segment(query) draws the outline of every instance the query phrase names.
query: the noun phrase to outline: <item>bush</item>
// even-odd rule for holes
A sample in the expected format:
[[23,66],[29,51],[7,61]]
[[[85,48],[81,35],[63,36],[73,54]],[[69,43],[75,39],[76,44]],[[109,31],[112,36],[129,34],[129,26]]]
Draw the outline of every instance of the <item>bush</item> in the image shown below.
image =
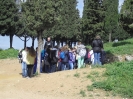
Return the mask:
[[12,49],[8,49],[4,50],[0,49],[0,59],[15,58],[17,58],[18,54],[18,50]]
[[112,92],[120,94],[127,97],[133,97],[133,61],[129,62],[121,63],[114,63],[106,65],[105,64],[106,68],[106,72],[104,74],[105,78],[106,77],[108,78],[103,81],[95,82],[92,85],[93,87],[103,89],[107,91],[112,91]]

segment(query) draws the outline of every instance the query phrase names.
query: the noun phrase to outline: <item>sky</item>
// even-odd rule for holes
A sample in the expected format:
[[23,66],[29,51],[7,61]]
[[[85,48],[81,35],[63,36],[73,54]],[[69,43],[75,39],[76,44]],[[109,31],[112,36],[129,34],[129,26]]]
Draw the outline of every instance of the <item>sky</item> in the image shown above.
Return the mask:
[[[0,36],[0,48],[4,49],[8,49],[10,45],[9,40],[9,36]],[[24,47],[24,42],[19,39],[18,37],[14,36],[13,39],[13,48],[18,49],[20,49]],[[82,17],[83,8],[84,4],[83,5],[83,0],[76,0],[78,1],[77,8],[78,8],[80,13],[80,17]],[[124,1],[125,0],[119,0],[119,10],[121,6]],[[28,45],[30,47],[32,43],[32,42],[31,38],[27,43],[27,47]],[[37,40],[35,40],[35,49],[37,46]]]

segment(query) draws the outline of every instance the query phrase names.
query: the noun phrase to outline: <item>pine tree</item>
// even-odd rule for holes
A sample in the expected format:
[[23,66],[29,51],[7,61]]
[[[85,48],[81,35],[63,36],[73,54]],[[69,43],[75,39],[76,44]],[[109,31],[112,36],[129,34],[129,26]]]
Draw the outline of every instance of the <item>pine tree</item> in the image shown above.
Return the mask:
[[99,35],[98,34],[102,36],[103,36],[104,32],[103,29],[104,23],[103,25],[104,21],[103,23],[104,17],[104,13],[103,9],[102,0],[84,0],[84,7],[83,12],[82,25],[82,29],[83,39],[85,43],[91,43],[91,42],[95,36],[95,35]]
[[43,33],[47,33],[45,31],[49,28],[54,26],[55,24],[59,19],[60,8],[62,5],[62,0],[28,0],[27,2],[23,4],[22,9],[23,15],[25,18],[26,28],[29,28],[26,30],[30,31],[28,33],[29,36],[30,34],[33,35],[35,33],[37,35],[38,39],[38,73],[40,73],[40,60],[41,62],[40,58],[41,46],[43,45],[41,45],[43,41],[42,39],[43,37]]
[[105,31],[105,35],[104,36],[105,40],[108,40],[110,42],[114,39],[119,37],[118,32],[118,28],[119,30],[118,25],[118,21],[119,17],[118,12],[118,2],[120,1],[116,0],[104,0],[103,3],[105,11],[104,27]]
[[71,42],[75,40],[76,40],[77,33],[79,33],[79,29],[80,23],[79,12],[77,8],[76,10],[77,2],[76,0],[63,0],[63,5],[61,9],[60,17],[60,21],[57,23],[56,23],[54,27],[49,29],[49,31],[47,31],[49,35],[46,36],[51,36],[58,42],[69,42],[69,41]]
[[123,28],[129,35],[129,37],[132,37],[133,35],[133,0],[125,0],[122,7],[121,12],[121,16],[120,20],[122,24]]
[[17,10],[17,8],[15,3],[14,0],[0,0],[0,14],[1,12],[0,21],[0,34],[3,36],[7,35],[10,36],[10,48],[12,48],[13,37],[15,33],[16,19],[15,21]]

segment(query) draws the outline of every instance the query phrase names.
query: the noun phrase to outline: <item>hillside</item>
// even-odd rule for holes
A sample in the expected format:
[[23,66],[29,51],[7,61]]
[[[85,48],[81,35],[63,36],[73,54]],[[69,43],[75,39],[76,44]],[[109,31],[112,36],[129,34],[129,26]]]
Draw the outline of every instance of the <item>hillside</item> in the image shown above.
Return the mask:
[[101,76],[102,74],[105,70],[105,68],[93,68],[93,69],[89,67],[82,69],[77,70],[69,71],[58,72],[50,74],[42,74],[36,77],[30,78],[32,79],[22,78],[21,75],[21,66],[16,59],[3,59],[5,60],[0,60],[0,99],[121,99],[121,98],[117,96],[113,96],[113,94],[106,92],[102,90],[96,89],[92,91],[88,91],[87,88],[88,85],[91,85],[97,78],[97,80],[102,79]]

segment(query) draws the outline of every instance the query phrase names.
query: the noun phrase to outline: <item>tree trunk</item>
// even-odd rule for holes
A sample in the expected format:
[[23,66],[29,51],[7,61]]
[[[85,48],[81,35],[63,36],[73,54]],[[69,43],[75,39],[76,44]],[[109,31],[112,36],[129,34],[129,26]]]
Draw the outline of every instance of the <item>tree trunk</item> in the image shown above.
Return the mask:
[[42,33],[38,33],[38,58],[37,56],[38,60],[37,64],[38,62],[37,67],[38,74],[40,74],[40,70],[41,62],[41,55],[42,43],[43,39],[42,41]]
[[34,43],[35,39],[36,38],[32,37],[32,46],[34,49]]
[[13,36],[15,35],[11,34],[10,35],[10,48],[14,48],[12,46],[13,40]]
[[109,42],[112,42],[112,38],[111,40],[112,36],[111,38],[112,34],[110,31],[109,36]]
[[24,47],[25,49],[26,45],[27,39],[26,41],[27,37],[25,35],[24,40]]

